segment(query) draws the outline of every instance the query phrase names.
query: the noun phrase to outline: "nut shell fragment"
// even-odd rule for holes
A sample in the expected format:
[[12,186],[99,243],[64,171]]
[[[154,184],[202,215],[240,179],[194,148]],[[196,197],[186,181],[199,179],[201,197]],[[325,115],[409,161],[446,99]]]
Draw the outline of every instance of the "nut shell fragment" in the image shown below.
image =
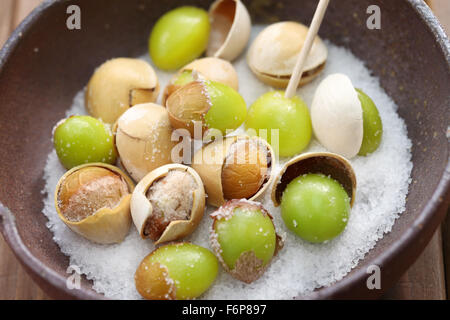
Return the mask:
[[[286,88],[291,76],[297,60],[306,38],[308,31],[307,27],[298,22],[281,22],[270,25],[259,34],[250,47],[247,57],[248,64],[253,73],[263,82],[271,86],[278,88]],[[299,86],[303,85],[309,82],[317,76],[324,69],[328,54],[326,46],[318,36],[314,42],[305,64],[304,70]]]
[[[79,166],[70,170],[59,180],[55,192],[55,206],[59,217],[70,229],[89,240],[98,243],[105,244],[118,243],[122,241],[128,233],[131,224],[130,205],[131,194],[134,188],[134,184],[128,176],[116,167],[101,163],[94,163]],[[118,185],[113,186],[109,183],[111,180]],[[104,178],[109,179],[108,184],[102,184],[105,182]],[[106,197],[111,197],[111,199],[105,199],[102,194]],[[95,203],[97,200],[100,204]],[[70,212],[76,210],[78,212]]]
[[116,58],[106,62],[96,70],[89,82],[85,94],[85,103],[87,111],[94,117],[98,118],[107,123],[112,124],[129,108],[135,105],[145,103],[156,102],[159,92],[159,83],[156,73],[150,65],[144,61],[138,59],[122,58]]
[[[252,139],[257,142],[257,145],[266,148],[266,153],[267,157],[265,162],[259,164],[266,164],[267,168],[264,181],[259,189],[255,193],[248,197],[248,200],[253,200],[259,198],[267,189],[271,183],[273,178],[273,174],[272,167],[274,166],[275,156],[272,148],[265,140],[258,137],[238,136],[232,136],[211,143],[206,145],[200,150],[195,153],[192,162],[192,168],[198,172],[204,184],[207,195],[207,200],[208,204],[218,207],[224,204],[230,198],[225,200],[223,184],[223,170],[226,159],[234,143],[246,139]],[[240,176],[240,180],[245,181],[252,181],[252,177],[246,177]],[[242,174],[253,174],[253,171],[244,172],[243,170]],[[237,179],[239,175],[234,175]]]
[[135,181],[140,181],[146,174],[159,167],[172,162],[171,157],[172,148],[176,145],[176,142],[171,140],[173,130],[170,124],[167,110],[163,107],[152,103],[135,106],[124,113],[119,119],[116,126],[116,146],[123,166]]
[[[158,168],[152,171],[141,180],[136,187],[133,193],[131,201],[131,212],[134,223],[140,235],[143,239],[152,237],[152,234],[149,234],[149,224],[157,224],[152,227],[161,229],[159,238],[153,239],[157,244],[180,239],[192,233],[197,227],[203,216],[205,205],[205,193],[202,181],[200,177],[192,168],[179,164],[170,164]],[[152,185],[167,176],[170,172],[176,170],[187,173],[192,177],[195,182],[196,186],[192,194],[192,207],[190,211],[189,219],[185,220],[173,220],[168,224],[163,224],[159,221],[159,217],[155,217],[152,202],[148,199],[147,194]]]
[[247,9],[243,3],[239,0],[216,0],[211,6],[209,12],[211,23],[211,33],[206,55],[224,59],[230,61],[232,61],[240,55],[246,47],[250,37],[251,27],[251,19]]
[[320,173],[330,177],[340,183],[351,199],[350,202],[351,208],[353,205],[355,200],[357,183],[356,176],[350,163],[346,159],[339,155],[333,153],[323,152],[317,153],[308,153],[297,156],[286,163],[275,179],[273,184],[271,197],[275,207],[280,205],[283,193],[289,183],[299,176],[311,173]]
[[193,138],[194,134],[195,123],[199,123],[202,127],[202,133],[204,133],[207,129],[204,123],[204,117],[211,107],[211,102],[207,94],[207,90],[204,81],[194,81],[182,87],[171,94],[168,98],[166,104],[170,122],[175,129],[187,129]]

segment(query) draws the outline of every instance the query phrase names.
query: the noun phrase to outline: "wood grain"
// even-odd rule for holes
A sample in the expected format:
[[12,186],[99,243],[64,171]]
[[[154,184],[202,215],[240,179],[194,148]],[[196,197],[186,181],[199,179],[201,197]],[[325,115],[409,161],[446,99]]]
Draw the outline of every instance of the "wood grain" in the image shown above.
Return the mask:
[[14,27],[17,27],[26,16],[38,5],[43,1],[41,0],[16,0],[16,6],[14,15],[13,22]]
[[438,229],[426,249],[419,258],[402,277],[397,284],[385,294],[384,299],[395,300],[405,299],[418,300],[446,300],[446,294],[445,275],[443,257],[441,230]]
[[[396,286],[386,293],[385,299],[446,299],[445,280],[445,269],[447,276],[447,288],[450,288],[450,216],[449,214],[441,230],[437,231],[430,243],[423,253],[416,262],[405,274],[400,280]],[[0,299],[49,299],[46,295],[36,286],[17,261],[8,246],[0,236]],[[0,47],[2,46],[11,32],[34,7],[39,4],[42,0],[0,0]],[[434,10],[447,32],[450,32],[450,0],[429,0],[428,2]]]
[[2,0],[1,6],[0,9],[0,47],[2,47],[4,43],[7,39],[11,31],[11,29],[13,25],[13,21],[15,1],[13,0]]
[[428,1],[430,6],[433,10],[435,14],[440,21],[444,29],[447,33],[448,34],[450,34],[450,1],[448,0],[430,0]]

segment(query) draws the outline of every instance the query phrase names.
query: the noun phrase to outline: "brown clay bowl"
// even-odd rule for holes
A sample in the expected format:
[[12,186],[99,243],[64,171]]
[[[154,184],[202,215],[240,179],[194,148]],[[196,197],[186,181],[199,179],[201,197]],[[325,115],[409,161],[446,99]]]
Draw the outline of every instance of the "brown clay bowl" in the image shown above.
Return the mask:
[[[15,254],[31,275],[49,295],[58,298],[94,299],[103,297],[91,290],[91,283],[83,278],[81,290],[70,290],[66,288],[68,260],[52,240],[52,235],[45,225],[48,220],[42,213],[43,170],[48,153],[52,150],[51,131],[54,124],[63,117],[77,91],[85,85],[94,69],[107,59],[118,56],[137,56],[147,51],[147,38],[154,22],[165,11],[183,4],[192,4],[208,8],[211,0],[101,0],[91,1],[74,0],[69,3],[80,5],[82,13],[82,28],[78,31],[70,31],[66,27],[68,1],[47,1],[36,9],[13,34],[0,53],[0,180],[2,184],[0,191],[0,230]],[[342,280],[334,285],[316,291],[311,298],[377,298],[394,283],[419,255],[444,217],[450,200],[449,188],[450,184],[449,145],[447,133],[450,116],[450,44],[443,31],[422,0],[378,0],[382,15],[382,30],[370,30],[366,28],[367,8],[374,0],[340,0],[331,2],[321,33],[323,37],[348,48],[365,62],[375,75],[380,76],[382,85],[399,106],[399,113],[406,120],[409,136],[414,143],[413,154],[414,166],[406,211],[396,223],[391,233],[385,236],[357,267]],[[256,1],[246,1],[255,21],[298,20],[309,25],[317,0]],[[382,274],[382,290],[367,290],[367,265],[379,264]]]

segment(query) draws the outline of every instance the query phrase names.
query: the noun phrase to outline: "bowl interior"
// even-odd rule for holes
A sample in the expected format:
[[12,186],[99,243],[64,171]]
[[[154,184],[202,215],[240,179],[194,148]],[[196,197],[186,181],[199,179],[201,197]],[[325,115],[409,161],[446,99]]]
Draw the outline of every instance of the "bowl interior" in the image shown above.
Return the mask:
[[[26,247],[45,265],[65,278],[68,260],[53,241],[51,233],[45,225],[48,219],[41,213],[43,205],[41,191],[45,183],[42,177],[47,155],[52,149],[51,135],[54,124],[63,117],[77,91],[85,86],[94,69],[107,59],[120,56],[138,56],[147,51],[147,39],[154,21],[165,12],[177,6],[191,4],[207,8],[211,2],[206,0],[168,0],[164,1],[120,0],[107,0],[85,1],[77,0],[70,3],[80,6],[82,14],[81,30],[68,30],[66,26],[68,2],[58,1],[35,13],[21,34],[15,33],[20,40],[7,51],[7,57],[0,69],[0,179],[4,187],[0,188],[0,201],[14,213],[19,234]],[[407,123],[409,137],[413,142],[413,160],[414,166],[406,211],[396,223],[391,233],[387,234],[350,275],[367,266],[368,262],[375,259],[391,247],[413,227],[415,221],[431,198],[447,166],[449,145],[446,134],[450,100],[447,87],[450,82],[449,58],[444,56],[441,48],[434,35],[409,1],[378,0],[382,15],[382,30],[369,30],[366,26],[367,8],[374,1],[366,0],[332,1],[320,32],[322,37],[349,48],[357,56],[365,61],[374,74],[380,77],[382,85],[399,106],[399,113]],[[267,23],[282,20],[296,20],[309,25],[317,2],[312,0],[261,1],[246,1],[255,22]],[[91,290],[89,281],[82,279],[82,291]]]

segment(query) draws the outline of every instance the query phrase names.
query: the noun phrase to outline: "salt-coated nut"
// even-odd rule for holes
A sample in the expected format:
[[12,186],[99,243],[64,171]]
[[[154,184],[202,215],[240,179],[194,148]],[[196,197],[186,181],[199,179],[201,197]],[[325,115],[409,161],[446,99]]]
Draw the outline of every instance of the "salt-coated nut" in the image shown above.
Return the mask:
[[276,207],[280,205],[283,193],[290,182],[296,178],[303,175],[313,173],[321,174],[328,176],[337,181],[341,184],[351,200],[350,201],[351,208],[355,202],[357,184],[356,175],[349,161],[343,157],[337,154],[326,152],[310,152],[295,157],[285,164],[274,180],[271,195],[272,201]]
[[[208,144],[194,154],[192,164],[192,168],[196,170],[202,179],[207,195],[207,203],[213,206],[219,207],[232,198],[227,198],[223,191],[235,189],[236,194],[233,196],[246,195],[248,200],[253,200],[259,198],[267,189],[271,183],[273,178],[273,167],[276,160],[272,147],[263,139],[258,137],[238,136],[230,136]],[[248,146],[244,148],[243,152],[247,152],[252,151],[252,154],[240,156],[241,166],[238,162],[225,176],[223,170],[227,168],[226,163],[227,158],[233,157],[233,145],[242,143],[248,141],[255,142],[254,146],[250,148]],[[227,186],[224,189],[224,178],[225,177]]]
[[246,200],[235,200],[229,201],[214,212],[210,216],[213,220],[210,236],[210,243],[212,248],[225,270],[232,276],[237,279],[246,283],[250,283],[261,277],[268,267],[273,258],[282,248],[284,244],[283,240],[276,232],[272,217],[266,209],[259,203]]
[[235,59],[243,52],[247,45],[250,37],[251,29],[251,19],[247,9],[243,3],[239,0],[216,0],[211,6],[209,12],[211,23],[211,32],[206,55],[211,56],[231,61]]
[[179,164],[168,164],[154,170],[144,177],[137,185],[133,193],[131,201],[131,212],[134,223],[140,235],[144,239],[149,238],[155,241],[156,244],[180,239],[185,237],[192,233],[197,227],[203,217],[205,205],[205,193],[202,181],[200,177],[192,168]]
[[[264,29],[256,38],[251,45],[247,57],[247,62],[251,70],[261,81],[271,86],[278,88],[286,88],[289,82],[297,60],[306,39],[308,31],[308,27],[296,22],[281,22],[273,24]],[[314,42],[305,64],[303,74],[299,86],[303,85],[311,81],[324,69],[328,54],[327,48],[318,36]]]
[[139,59],[123,58],[117,58],[108,61],[101,65],[94,73],[87,86],[85,94],[85,106],[90,115],[100,119],[106,123],[112,124],[128,109],[133,106],[138,104],[154,102],[157,100],[160,88],[157,76],[152,67],[146,62]]
[[131,223],[130,204],[131,194],[135,188],[131,179],[117,167],[101,163],[93,163],[79,166],[67,171],[58,182],[54,196],[56,210],[60,219],[73,231],[91,241],[102,244],[121,243],[128,233]]
[[172,163],[172,149],[177,143],[171,139],[173,130],[170,124],[167,110],[164,107],[151,103],[134,106],[125,112],[118,120],[116,127],[116,146],[122,164],[126,170],[137,183],[148,173],[157,168],[166,164]]

